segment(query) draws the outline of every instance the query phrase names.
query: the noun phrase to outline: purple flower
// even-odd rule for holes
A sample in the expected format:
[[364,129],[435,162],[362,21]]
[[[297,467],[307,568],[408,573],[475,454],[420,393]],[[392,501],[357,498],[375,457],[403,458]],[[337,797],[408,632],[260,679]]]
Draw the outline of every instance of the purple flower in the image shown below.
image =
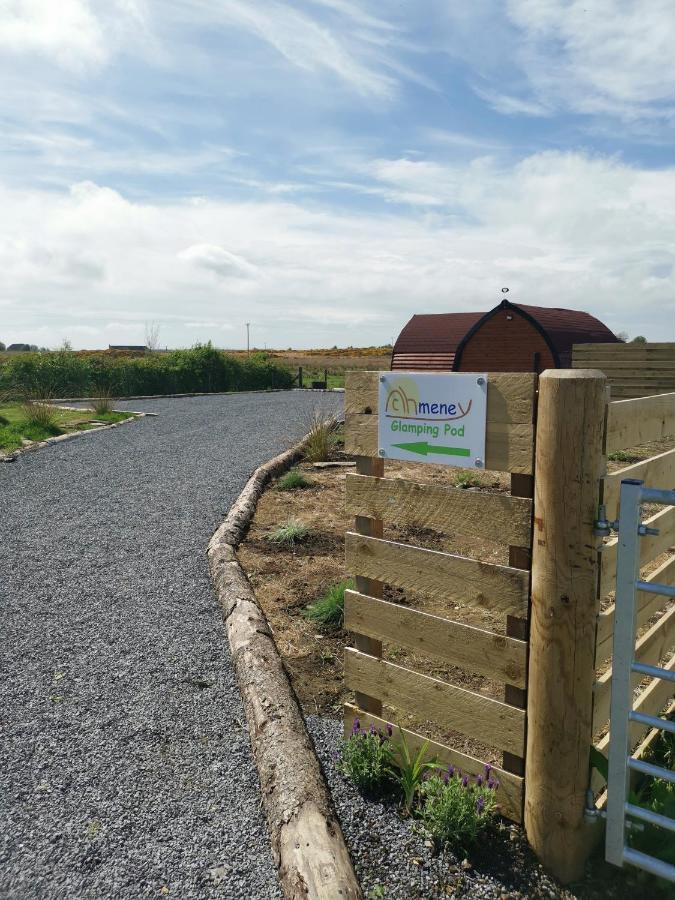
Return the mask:
[[476,801],[476,809],[478,813],[482,813],[484,808],[485,802],[483,797],[479,796]]
[[485,764],[484,768],[485,774],[485,776],[489,778],[491,772],[493,767],[489,764]]
[[490,779],[488,782],[488,786],[491,790],[495,790],[499,787],[499,783],[500,782],[495,779]]
[[478,787],[481,787],[483,784],[484,778],[480,775],[479,774],[476,778],[476,783]]
[[393,726],[389,723],[387,723],[386,728],[386,732],[388,736],[388,737],[392,737],[393,733]]
[[371,735],[375,735],[377,732],[377,731],[374,724],[371,723],[369,730],[369,734]]
[[468,775],[464,775],[462,779],[462,786],[467,789],[469,782],[469,777]]
[[454,776],[455,772],[456,771],[454,766],[453,765],[449,765],[447,772],[449,778],[451,778]]
[[443,781],[446,786],[449,782],[450,778],[450,774],[447,772],[445,772],[442,777],[443,777]]
[[355,732],[360,730],[360,719],[356,718],[355,717],[353,724],[353,731]]

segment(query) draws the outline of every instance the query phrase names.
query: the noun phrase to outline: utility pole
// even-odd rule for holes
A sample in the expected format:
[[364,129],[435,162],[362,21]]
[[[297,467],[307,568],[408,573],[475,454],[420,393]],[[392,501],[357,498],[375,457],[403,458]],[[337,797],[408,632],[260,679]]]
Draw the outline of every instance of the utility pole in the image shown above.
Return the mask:
[[250,355],[250,322],[246,322],[247,336],[247,355]]

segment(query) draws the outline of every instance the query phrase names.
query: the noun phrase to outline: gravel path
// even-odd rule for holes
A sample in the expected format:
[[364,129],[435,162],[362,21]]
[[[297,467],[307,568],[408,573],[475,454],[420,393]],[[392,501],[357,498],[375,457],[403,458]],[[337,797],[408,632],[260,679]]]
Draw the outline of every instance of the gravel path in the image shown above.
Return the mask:
[[[0,590],[2,640],[0,810],[0,897],[18,898],[92,898],[181,897],[274,898],[280,896],[260,804],[259,790],[220,612],[210,586],[205,550],[209,539],[254,468],[298,438],[318,396],[296,392],[128,402],[125,407],[161,413],[125,426],[52,446],[0,466],[1,521]],[[342,400],[334,395],[320,399],[326,409]]]

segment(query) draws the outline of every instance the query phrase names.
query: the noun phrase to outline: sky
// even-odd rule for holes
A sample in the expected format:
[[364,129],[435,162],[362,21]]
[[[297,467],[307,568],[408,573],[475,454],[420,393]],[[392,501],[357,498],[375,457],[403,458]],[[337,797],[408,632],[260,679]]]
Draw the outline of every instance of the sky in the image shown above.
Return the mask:
[[364,346],[391,342],[413,313],[488,310],[501,301],[504,286],[514,302],[588,310],[616,330],[658,341],[675,341],[675,3],[667,0],[60,0],[0,0],[0,341],[86,348],[144,342],[147,322],[160,327],[160,344],[175,348],[209,340],[220,347],[245,347],[247,321],[255,347]]

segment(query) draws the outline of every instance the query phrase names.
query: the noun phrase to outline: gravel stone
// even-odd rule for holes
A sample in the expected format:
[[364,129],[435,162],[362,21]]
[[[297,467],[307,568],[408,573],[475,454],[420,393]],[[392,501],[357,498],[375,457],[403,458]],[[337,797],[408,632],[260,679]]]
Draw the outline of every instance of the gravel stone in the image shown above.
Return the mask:
[[209,580],[205,547],[254,468],[297,440],[314,407],[340,409],[342,397],[285,392],[127,402],[119,406],[161,414],[20,456],[12,466],[0,467],[1,520],[0,593],[2,635],[0,813],[0,896],[12,898],[278,898],[280,894],[260,801],[260,791],[220,610]]

